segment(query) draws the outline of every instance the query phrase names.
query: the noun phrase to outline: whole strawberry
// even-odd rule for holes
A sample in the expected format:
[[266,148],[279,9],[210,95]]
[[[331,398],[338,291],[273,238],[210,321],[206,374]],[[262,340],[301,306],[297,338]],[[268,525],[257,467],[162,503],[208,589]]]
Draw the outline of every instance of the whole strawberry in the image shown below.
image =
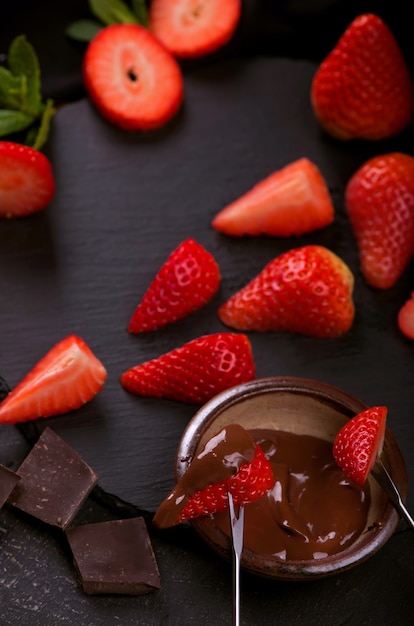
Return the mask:
[[378,140],[394,136],[407,127],[413,117],[414,105],[414,87],[408,67],[394,35],[379,16],[372,14],[365,14],[357,17],[348,27],[334,48],[320,66],[314,77],[311,89],[311,101],[316,116],[323,128],[334,137],[342,140],[357,139]]
[[398,312],[397,319],[398,328],[405,337],[409,339],[414,340],[414,290],[410,296],[408,300],[402,305]]
[[352,297],[354,278],[348,266],[336,255],[325,247],[316,245],[309,245],[290,250],[277,257],[267,264],[262,271],[243,288],[231,297],[218,310],[219,317],[223,323],[239,330],[272,331],[288,331],[320,338],[337,337],[348,331],[353,322],[355,312]]
[[388,289],[396,284],[414,253],[414,157],[401,153],[390,153],[372,158],[362,165],[348,182],[345,193],[345,205],[358,245],[362,272],[368,284],[379,289]]
[[341,429],[336,436],[333,447],[333,454],[336,461],[348,478],[359,484],[364,484],[377,458],[381,454],[384,440],[387,412],[387,408],[383,406],[369,407],[349,420]]
[[250,341],[244,334],[218,333],[200,337],[156,358],[133,367],[121,375],[120,380],[123,387],[131,392],[141,396],[163,398],[189,403],[202,404],[220,392],[235,385],[252,380],[255,376],[255,368]]
[[141,302],[135,310],[129,323],[128,331],[132,333],[146,332],[161,328],[168,324],[179,320],[201,308],[212,298],[219,288],[221,278],[219,268],[213,256],[202,246],[193,239],[189,238],[181,243],[169,256],[146,291]]

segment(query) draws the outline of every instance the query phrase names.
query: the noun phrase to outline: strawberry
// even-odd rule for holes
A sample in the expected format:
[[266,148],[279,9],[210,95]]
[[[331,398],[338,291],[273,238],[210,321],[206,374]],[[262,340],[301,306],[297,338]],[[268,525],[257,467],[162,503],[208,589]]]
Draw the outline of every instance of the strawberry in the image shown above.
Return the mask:
[[148,130],[161,127],[177,113],[183,101],[183,81],[182,74],[177,62],[151,32],[137,24],[113,24],[100,30],[88,45],[84,58],[83,71],[85,87],[91,100],[104,118],[115,125],[127,130]]
[[45,208],[51,201],[55,192],[55,182],[51,164],[47,157],[38,150],[17,143],[6,141],[0,141],[0,217],[16,217],[25,216]]
[[350,179],[345,190],[345,206],[358,243],[362,273],[370,286],[380,289],[388,289],[398,281],[414,253],[414,157],[401,153],[391,153],[374,157],[363,164]]
[[414,108],[414,88],[409,69],[397,42],[393,34],[381,18],[373,14],[364,14],[357,17],[347,28],[333,49],[319,67],[314,77],[311,88],[311,100],[315,115],[326,132],[338,139],[344,140],[355,139],[379,140],[391,137],[405,129],[412,119]]
[[354,278],[348,266],[336,255],[325,247],[316,245],[308,245],[287,251],[269,262],[260,273],[238,292],[229,298],[218,310],[218,316],[223,323],[239,330],[272,331],[288,331],[320,338],[329,337],[336,337],[348,331],[354,320],[354,308],[352,297]]
[[189,0],[152,0],[149,11],[149,22],[151,30],[177,58],[193,58],[202,56],[212,52],[223,46],[232,38],[240,19],[242,6],[241,0]]
[[78,337],[72,335],[65,338],[53,347],[6,397],[0,404],[0,423],[16,423],[61,414],[80,407],[95,396],[101,389],[106,379],[107,373],[102,363],[97,359],[84,341]]
[[348,478],[361,485],[365,482],[377,458],[381,454],[384,440],[387,412],[387,408],[383,406],[376,406],[367,409],[358,414],[347,422],[336,435],[333,446],[333,454],[336,461]]
[[194,459],[171,493],[161,504],[153,519],[154,526],[165,528],[191,519],[224,511],[229,508],[228,493],[232,494],[235,506],[243,506],[262,498],[275,482],[271,465],[261,448],[253,440],[247,431],[240,424],[230,424],[209,440],[204,448]]
[[323,227],[333,222],[334,216],[334,209],[326,183],[319,170],[308,158],[302,158],[275,172],[257,184],[245,194],[220,211],[212,222],[212,226],[217,230],[229,235],[237,236],[262,234],[285,237],[293,235],[300,235]]
[[409,339],[414,339],[414,290],[409,299],[403,304],[398,313],[397,317],[397,321],[399,329],[403,335],[404,335]]
[[255,376],[255,368],[250,341],[244,334],[218,333],[199,337],[154,359],[131,368],[121,375],[120,381],[124,388],[135,394],[148,397],[166,398],[183,402],[202,404],[220,392],[235,385],[252,380]]
[[193,239],[189,238],[181,243],[169,256],[157,274],[144,295],[142,300],[135,310],[129,323],[128,332],[135,333],[150,331],[161,328],[168,324],[179,320],[201,308],[212,298],[219,288],[221,278],[219,268],[213,256],[202,246]]

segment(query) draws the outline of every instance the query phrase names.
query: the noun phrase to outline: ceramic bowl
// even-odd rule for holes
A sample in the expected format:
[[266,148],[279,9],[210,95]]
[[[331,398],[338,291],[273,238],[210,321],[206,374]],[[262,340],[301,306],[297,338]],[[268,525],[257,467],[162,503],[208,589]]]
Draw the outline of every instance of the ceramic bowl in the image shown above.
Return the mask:
[[[333,442],[337,432],[348,419],[367,408],[364,403],[338,388],[319,381],[294,377],[271,377],[251,381],[223,392],[204,405],[189,422],[179,444],[176,460],[176,480],[181,477],[191,462],[210,438],[228,424],[239,423],[248,430],[254,428],[267,428],[301,434],[309,434]],[[303,580],[319,578],[339,573],[357,565],[378,551],[393,534],[400,521],[398,514],[374,479],[370,475],[371,502],[365,530],[350,546],[339,553],[318,559],[287,561],[272,555],[263,555],[244,549],[241,561],[242,568],[258,575],[279,579]],[[387,427],[382,459],[405,500],[407,492],[407,473],[403,457],[394,436]],[[215,552],[227,559],[231,559],[231,539],[215,525],[213,517],[201,517],[192,521],[193,528]]]

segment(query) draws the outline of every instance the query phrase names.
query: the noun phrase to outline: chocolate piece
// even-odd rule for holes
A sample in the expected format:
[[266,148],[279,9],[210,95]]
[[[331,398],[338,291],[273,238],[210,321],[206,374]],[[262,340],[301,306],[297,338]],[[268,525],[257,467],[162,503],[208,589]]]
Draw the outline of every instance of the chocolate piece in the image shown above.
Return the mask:
[[75,564],[80,576],[84,591],[89,594],[117,594],[138,595],[147,593],[160,588],[160,575],[144,519],[140,517],[89,524],[68,528],[66,533],[74,558]]
[[7,500],[10,495],[19,481],[21,477],[16,473],[4,466],[5,465],[0,464],[0,509]]
[[21,465],[18,471],[21,479],[8,500],[14,506],[49,524],[65,529],[77,513],[98,479],[97,475],[93,471],[74,450],[49,428],[47,427]]

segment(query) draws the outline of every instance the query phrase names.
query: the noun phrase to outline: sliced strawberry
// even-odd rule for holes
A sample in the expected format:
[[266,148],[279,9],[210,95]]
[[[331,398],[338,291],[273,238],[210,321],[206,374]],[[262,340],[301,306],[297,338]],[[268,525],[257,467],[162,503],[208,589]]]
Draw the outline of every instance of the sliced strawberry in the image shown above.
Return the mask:
[[183,100],[183,82],[181,70],[174,58],[150,31],[137,24],[114,24],[101,29],[87,47],[83,64],[84,83],[90,98],[102,115],[110,122],[126,130],[148,130],[157,128],[163,125],[177,113]]
[[395,152],[374,157],[363,164],[354,174],[348,182],[345,193],[346,209],[358,244],[362,273],[370,286],[380,289],[387,289],[395,285],[414,254],[414,156]]
[[409,339],[414,339],[414,293],[413,291],[410,297],[403,305],[400,309],[398,313],[397,320],[398,326],[401,332]]
[[0,423],[16,423],[61,414],[80,407],[85,403],[91,400],[101,389],[107,377],[107,372],[103,365],[96,357],[84,341],[78,337],[72,335],[67,337],[54,346],[35,366],[25,377],[6,397],[0,404]]
[[250,341],[244,334],[218,333],[200,337],[156,358],[133,367],[121,375],[120,381],[124,388],[131,392],[142,396],[164,398],[190,403],[202,404],[220,392],[235,385],[252,380],[255,376],[255,368]]
[[235,236],[252,235],[266,235],[286,237],[303,234],[326,226],[333,222],[334,216],[334,209],[326,182],[317,167],[308,158],[302,158],[277,171],[257,184],[245,194],[219,212],[212,222],[212,226],[217,230],[229,235]]
[[254,278],[238,292],[229,298],[218,310],[218,316],[223,323],[238,330],[271,331],[288,331],[321,338],[328,337],[336,337],[348,331],[353,322],[355,312],[352,297],[354,279],[349,267],[335,254],[323,246],[311,245],[290,250],[274,259]]
[[332,51],[322,63],[315,75],[311,90],[311,100],[315,114],[323,128],[334,137],[344,140],[359,138],[370,140],[379,140],[394,136],[406,128],[412,119],[414,108],[414,88],[409,69],[394,35],[378,15],[365,14],[357,17],[348,27]]
[[333,454],[336,461],[348,478],[359,484],[364,484],[377,458],[382,452],[386,424],[387,408],[383,406],[374,406],[363,411],[348,421],[341,429],[336,436],[333,447]]
[[241,0],[152,0],[149,11],[149,20],[151,30],[175,56],[183,58],[190,58],[202,56],[212,52],[226,44],[232,37],[239,22],[242,6]]
[[165,528],[191,519],[228,510],[228,493],[232,493],[234,505],[238,506],[245,505],[262,498],[276,481],[269,461],[260,447],[253,440],[247,431],[237,423],[228,425],[208,441],[204,448],[193,460],[171,493],[161,504],[154,517],[153,524],[160,528]]
[[51,164],[47,157],[37,150],[14,142],[0,141],[0,217],[18,217],[25,216],[45,208],[51,201],[55,192],[55,182]]
[[161,328],[183,318],[199,309],[212,299],[219,287],[221,278],[219,268],[213,256],[202,246],[193,239],[189,238],[181,243],[169,256],[150,285],[133,314],[127,330],[132,333],[146,332]]

